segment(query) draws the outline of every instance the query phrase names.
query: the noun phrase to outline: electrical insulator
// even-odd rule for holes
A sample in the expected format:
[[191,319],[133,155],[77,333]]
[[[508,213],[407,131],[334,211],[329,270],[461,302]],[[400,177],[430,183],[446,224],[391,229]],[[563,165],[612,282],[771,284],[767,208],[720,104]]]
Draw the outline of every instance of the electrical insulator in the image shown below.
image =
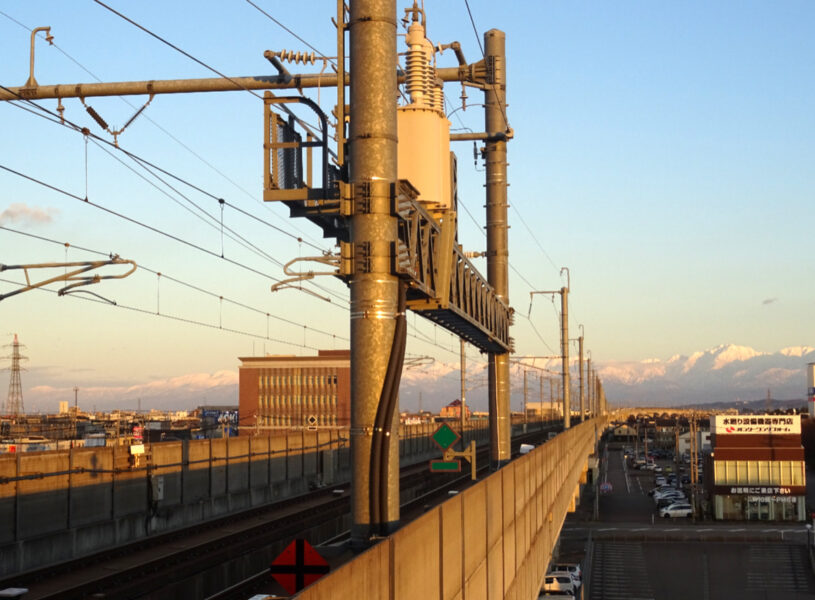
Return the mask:
[[284,61],[299,64],[314,64],[317,59],[314,52],[309,53],[283,49],[282,51],[274,53],[275,56]]
[[406,87],[410,103],[400,106],[397,112],[398,148],[398,178],[409,180],[419,192],[417,199],[436,218],[442,218],[442,214],[452,206],[450,140],[449,130],[450,124],[445,115],[444,106],[443,82],[438,79],[433,61],[435,53],[434,47],[425,35],[425,26],[420,17],[424,12],[414,3],[413,9],[407,10],[413,15],[405,40],[408,48],[405,61]]

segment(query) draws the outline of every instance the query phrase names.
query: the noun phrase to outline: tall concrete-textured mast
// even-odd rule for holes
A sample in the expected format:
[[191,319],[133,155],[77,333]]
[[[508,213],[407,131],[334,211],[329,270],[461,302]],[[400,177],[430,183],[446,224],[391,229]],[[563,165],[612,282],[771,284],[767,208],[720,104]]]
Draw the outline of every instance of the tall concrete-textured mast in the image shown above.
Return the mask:
[[[505,132],[509,129],[506,114],[506,77],[505,34],[501,31],[493,29],[485,33],[485,64],[486,68],[485,111],[485,128],[489,137],[485,145],[486,178],[487,232],[487,263],[488,281],[500,298],[509,304],[508,287],[507,168],[507,156]],[[495,469],[510,460],[510,406],[509,353],[489,354],[489,413],[491,448],[491,463]]]
[[564,429],[570,428],[571,410],[570,385],[569,354],[568,325],[568,287],[562,287],[560,291],[561,297],[561,343],[562,365],[563,397]]
[[808,413],[811,418],[815,418],[815,363],[808,363],[807,368],[807,395]]
[[580,418],[580,422],[583,422],[585,418],[585,407],[584,384],[584,338],[581,334],[578,339],[579,363],[579,398]]
[[[385,523],[382,523],[382,497],[373,480],[372,458],[377,459],[374,443],[377,414],[386,381],[399,310],[399,280],[391,273],[391,246],[397,239],[397,222],[391,207],[392,189],[397,177],[397,88],[396,9],[395,0],[353,0],[350,4],[350,106],[349,141],[350,181],[354,188],[354,210],[351,220],[350,237],[354,250],[354,272],[350,281],[351,317],[351,447],[353,470],[352,499],[352,544],[365,545],[372,534],[379,534],[388,523],[397,524],[399,517],[398,469],[398,427],[389,427],[392,434],[382,441],[381,459],[387,454],[390,465],[386,478]],[[392,412],[392,419],[398,419],[398,408]],[[378,495],[378,501],[372,500],[372,495]]]
[[10,369],[11,374],[10,379],[8,395],[3,412],[6,415],[17,416],[24,413],[23,397],[20,374],[21,370],[20,364],[21,360],[27,358],[20,355],[20,349],[21,345],[18,340],[17,334],[14,334],[14,340],[12,346],[12,353],[10,357],[12,361]]

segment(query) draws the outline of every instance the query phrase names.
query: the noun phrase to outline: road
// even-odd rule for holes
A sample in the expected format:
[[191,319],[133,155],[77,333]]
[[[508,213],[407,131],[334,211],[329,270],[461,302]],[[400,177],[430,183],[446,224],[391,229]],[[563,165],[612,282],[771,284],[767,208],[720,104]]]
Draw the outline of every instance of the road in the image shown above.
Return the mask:
[[561,535],[561,559],[580,559],[583,553],[585,599],[590,600],[731,600],[815,599],[815,577],[809,564],[806,548],[807,531],[802,523],[734,522],[693,521],[689,519],[660,519],[656,514],[654,502],[646,493],[653,485],[653,473],[627,470],[621,448],[611,445],[602,455],[600,480],[612,483],[612,491],[599,497],[599,520],[591,521],[568,518]]

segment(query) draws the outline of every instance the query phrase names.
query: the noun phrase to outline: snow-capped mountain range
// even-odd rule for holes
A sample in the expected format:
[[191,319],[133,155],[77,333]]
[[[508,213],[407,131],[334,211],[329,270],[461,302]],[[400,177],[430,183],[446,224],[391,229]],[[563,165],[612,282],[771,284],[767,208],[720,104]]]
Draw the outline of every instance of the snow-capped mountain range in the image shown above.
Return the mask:
[[[601,361],[595,365],[604,384],[607,397],[612,404],[659,406],[674,406],[712,402],[765,399],[768,391],[773,399],[806,399],[806,364],[815,361],[815,348],[809,346],[789,347],[773,353],[766,353],[744,346],[725,344],[687,356],[676,355],[664,360],[655,358],[641,361]],[[418,392],[422,390],[423,408],[435,409],[438,402],[443,404],[460,396],[459,365],[435,363],[432,367],[404,371],[402,386],[403,407],[415,409]],[[528,370],[527,399],[536,402],[541,393],[538,375],[553,377],[560,371],[560,360],[539,361],[514,356],[512,367],[512,408],[518,409],[523,397],[523,371]],[[486,408],[485,386],[478,385],[481,380],[486,380],[486,364],[468,365],[468,399],[477,410]],[[577,384],[577,365],[572,362],[573,389]],[[544,381],[543,396],[546,402],[549,397],[549,383]],[[540,372],[539,368],[550,369],[553,373]],[[439,397],[450,398],[443,403]]]
[[[763,353],[749,347],[728,344],[684,356],[638,361],[599,361],[592,364],[599,372],[610,404],[645,406],[679,406],[712,402],[753,401],[766,398],[768,389],[773,399],[785,400],[800,399],[804,403],[806,392],[806,364],[815,361],[815,348],[807,346],[785,348],[775,353]],[[87,385],[82,388],[80,403],[85,409],[135,408],[137,404],[146,409],[185,410],[204,404],[237,404],[237,369],[211,373],[196,373],[144,382],[136,385]],[[460,364],[456,361],[448,363],[437,361],[429,365],[404,368],[400,391],[400,409],[413,411],[420,408],[435,411],[460,396]],[[527,371],[527,400],[550,402],[550,380],[560,379],[560,359],[541,360],[514,354],[511,360],[511,410],[521,410],[524,393],[524,371]],[[63,382],[50,385],[33,370],[27,376],[41,380],[26,388],[26,408],[30,411],[54,412],[59,400],[73,400],[73,388]],[[487,411],[487,364],[485,359],[467,362],[466,399],[472,410]],[[577,360],[572,362],[572,396],[577,406]]]

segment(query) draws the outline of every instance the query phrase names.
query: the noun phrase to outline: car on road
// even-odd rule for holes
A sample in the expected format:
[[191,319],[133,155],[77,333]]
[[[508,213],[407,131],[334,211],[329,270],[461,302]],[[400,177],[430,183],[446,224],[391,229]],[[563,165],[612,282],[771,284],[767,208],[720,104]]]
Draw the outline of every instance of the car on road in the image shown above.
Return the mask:
[[666,485],[658,485],[647,492],[647,495],[654,496],[655,493],[660,492],[674,491],[676,488],[672,486]]
[[693,513],[691,505],[687,503],[682,502],[680,503],[675,503],[661,509],[659,512],[660,517],[668,518],[671,517],[691,517]]
[[574,596],[577,591],[572,574],[567,571],[558,571],[547,573],[544,578],[544,583],[541,592],[558,593],[563,593]]
[[568,563],[562,562],[551,565],[549,571],[552,572],[563,571],[567,571],[573,575],[577,579],[578,585],[582,585],[582,571],[581,567],[579,563]]

